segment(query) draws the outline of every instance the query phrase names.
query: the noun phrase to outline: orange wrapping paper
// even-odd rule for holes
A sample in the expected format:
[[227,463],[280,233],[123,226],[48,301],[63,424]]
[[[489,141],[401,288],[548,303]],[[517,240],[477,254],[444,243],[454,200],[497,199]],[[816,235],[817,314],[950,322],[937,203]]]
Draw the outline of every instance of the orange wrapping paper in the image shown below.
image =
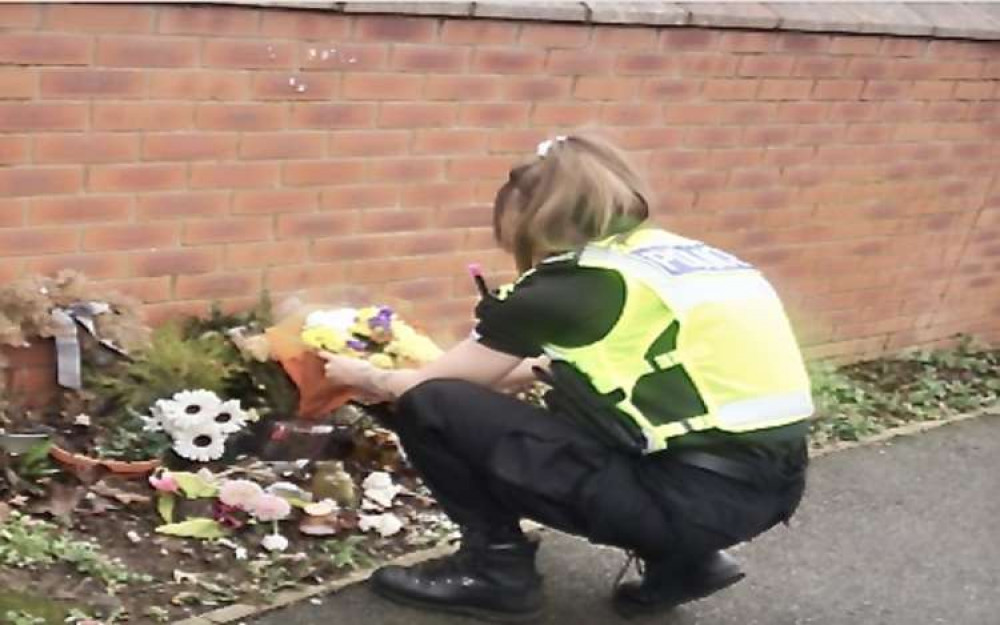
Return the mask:
[[324,361],[300,340],[300,334],[306,313],[297,313],[287,317],[278,324],[266,330],[272,358],[279,362],[299,391],[298,418],[310,420],[318,420],[355,398],[355,392],[349,387],[336,385],[326,378],[324,370]]

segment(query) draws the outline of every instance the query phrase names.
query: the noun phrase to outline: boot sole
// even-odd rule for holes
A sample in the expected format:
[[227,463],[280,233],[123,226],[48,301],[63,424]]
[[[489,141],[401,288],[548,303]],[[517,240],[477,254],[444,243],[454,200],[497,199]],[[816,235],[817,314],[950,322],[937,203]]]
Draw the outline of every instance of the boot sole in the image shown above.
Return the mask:
[[372,591],[377,595],[400,605],[430,611],[441,612],[456,615],[469,616],[492,622],[507,623],[521,623],[538,619],[542,613],[541,607],[525,612],[504,612],[469,606],[451,605],[424,601],[403,595],[397,594],[389,590],[373,584],[368,584]]
[[684,604],[705,598],[737,583],[746,577],[746,573],[740,572],[734,576],[724,579],[713,585],[701,588],[697,591],[684,596],[672,601],[665,601],[661,603],[649,604],[626,603],[615,598],[613,605],[614,611],[620,616],[626,619],[630,619],[665,612]]

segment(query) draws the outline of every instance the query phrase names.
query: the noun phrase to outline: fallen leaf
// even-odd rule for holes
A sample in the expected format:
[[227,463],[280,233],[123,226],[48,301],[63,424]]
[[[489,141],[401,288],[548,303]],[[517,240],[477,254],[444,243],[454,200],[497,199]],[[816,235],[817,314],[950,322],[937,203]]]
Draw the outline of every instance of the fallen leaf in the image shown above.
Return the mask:
[[173,515],[176,502],[176,497],[171,493],[164,492],[159,495],[157,502],[157,508],[158,512],[165,523],[169,524],[173,522]]
[[33,512],[45,513],[49,514],[58,520],[67,524],[71,522],[73,513],[83,496],[85,491],[83,487],[66,485],[55,482],[51,484],[48,497],[45,501],[36,504],[33,508]]
[[170,599],[170,603],[176,606],[195,605],[203,603],[197,592],[185,591],[175,595]]
[[90,514],[102,515],[109,511],[121,510],[121,508],[112,501],[104,497],[94,495],[93,498],[89,496],[85,497],[91,507]]
[[86,466],[74,466],[70,468],[63,467],[80,481],[84,485],[89,486],[98,482],[111,472],[102,465],[88,465]]
[[193,518],[182,522],[160,526],[156,528],[156,532],[159,533],[173,536],[206,539],[220,538],[227,535],[226,531],[217,521],[207,518]]
[[206,498],[216,496],[218,492],[218,486],[209,481],[205,475],[187,472],[172,472],[171,474],[175,479],[184,495],[190,499]]
[[129,492],[109,485],[104,482],[98,482],[91,486],[91,490],[96,494],[116,500],[124,505],[139,504],[148,504],[152,500],[148,496]]

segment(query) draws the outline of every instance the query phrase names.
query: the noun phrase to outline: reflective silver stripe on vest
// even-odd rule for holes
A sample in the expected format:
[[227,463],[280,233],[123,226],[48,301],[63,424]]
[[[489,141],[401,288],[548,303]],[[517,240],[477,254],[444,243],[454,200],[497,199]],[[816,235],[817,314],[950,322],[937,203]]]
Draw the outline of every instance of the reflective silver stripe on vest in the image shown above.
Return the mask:
[[735,267],[731,270],[722,269],[713,275],[711,271],[699,272],[703,278],[693,281],[686,280],[683,276],[671,275],[659,265],[637,254],[624,253],[591,246],[586,248],[581,255],[579,264],[615,267],[637,278],[654,290],[678,313],[690,310],[704,303],[734,301],[757,298],[778,298],[772,286],[754,269],[746,265]]
[[724,427],[741,428],[759,423],[764,423],[796,418],[804,418],[813,414],[814,408],[811,395],[803,392],[768,396],[738,401],[719,406],[715,412],[715,416]]

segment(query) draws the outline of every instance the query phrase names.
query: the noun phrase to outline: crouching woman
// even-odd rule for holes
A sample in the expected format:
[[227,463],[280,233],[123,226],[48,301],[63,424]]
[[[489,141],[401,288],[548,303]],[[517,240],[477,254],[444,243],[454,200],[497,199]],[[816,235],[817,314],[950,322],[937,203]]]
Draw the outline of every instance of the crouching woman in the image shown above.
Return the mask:
[[[523,535],[518,522],[525,518],[631,552],[645,565],[641,580],[618,584],[611,599],[624,617],[664,610],[730,586],[744,575],[723,549],[753,537],[790,518],[803,495],[807,462],[806,420],[812,411],[809,384],[795,339],[776,292],[755,267],[724,251],[649,224],[647,195],[638,176],[614,147],[596,138],[569,136],[542,142],[535,157],[513,169],[495,199],[494,225],[497,242],[512,255],[521,274],[515,285],[484,295],[476,309],[476,331],[438,360],[416,371],[383,371],[357,360],[327,354],[327,375],[391,406],[386,419],[447,514],[463,528],[462,546],[454,556],[408,568],[388,566],[373,574],[372,587],[386,598],[421,607],[506,620],[536,617],[541,608],[541,579],[535,567],[536,544]],[[519,401],[501,389],[538,376],[550,385],[544,408]]]

